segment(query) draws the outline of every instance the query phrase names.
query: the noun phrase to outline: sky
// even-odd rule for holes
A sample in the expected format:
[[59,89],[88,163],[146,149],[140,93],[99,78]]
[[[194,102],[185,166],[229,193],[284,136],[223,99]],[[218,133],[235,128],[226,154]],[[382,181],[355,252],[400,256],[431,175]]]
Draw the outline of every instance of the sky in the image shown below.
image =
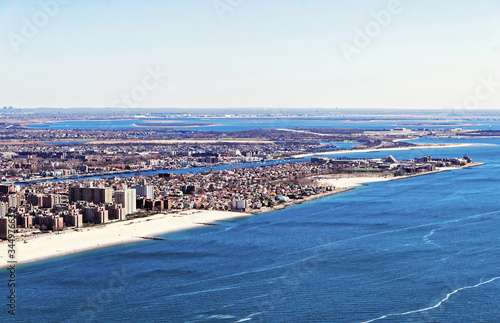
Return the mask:
[[356,1],[334,0],[140,0],[0,0],[0,106],[13,106],[17,108],[52,107],[204,108],[249,107],[263,107],[417,109],[429,108],[449,110],[500,109],[500,0],[440,0],[360,0]]

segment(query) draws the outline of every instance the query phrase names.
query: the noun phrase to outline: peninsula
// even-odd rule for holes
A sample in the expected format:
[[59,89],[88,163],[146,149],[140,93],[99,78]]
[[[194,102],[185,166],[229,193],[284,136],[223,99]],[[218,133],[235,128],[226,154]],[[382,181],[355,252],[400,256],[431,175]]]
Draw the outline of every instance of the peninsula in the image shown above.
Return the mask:
[[[6,217],[0,217],[0,226],[8,222],[1,219],[15,218],[17,226],[14,234],[18,264],[119,244],[136,242],[146,239],[154,239],[161,234],[215,224],[219,221],[282,209],[288,206],[347,191],[366,183],[400,179],[460,168],[481,165],[468,157],[458,158],[434,158],[427,156],[407,161],[398,161],[392,155],[382,159],[358,159],[313,157],[310,162],[303,162],[257,167],[183,174],[163,173],[153,176],[139,176],[126,179],[106,179],[79,182],[71,181],[27,185],[23,190],[17,185],[0,184],[1,199],[9,203],[0,202],[1,211]],[[9,243],[0,243],[0,255],[7,255]],[[10,214],[6,214],[5,208],[10,202],[18,205],[10,208]],[[3,239],[8,239],[5,227]]]

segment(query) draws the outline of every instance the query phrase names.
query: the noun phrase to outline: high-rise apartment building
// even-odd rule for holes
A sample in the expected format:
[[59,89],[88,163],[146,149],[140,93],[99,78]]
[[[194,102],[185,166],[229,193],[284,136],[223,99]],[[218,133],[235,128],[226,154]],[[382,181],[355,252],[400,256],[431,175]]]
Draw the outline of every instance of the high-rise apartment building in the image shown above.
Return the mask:
[[83,222],[88,223],[98,223],[96,224],[109,222],[108,215],[108,210],[104,209],[106,208],[102,206],[95,206],[91,205],[93,206],[86,206],[82,208]]
[[134,189],[129,189],[125,188],[124,190],[120,190],[115,192],[115,200],[117,204],[121,204],[125,210],[125,214],[128,215],[136,212],[136,190]]
[[[8,238],[9,228],[9,224],[11,224],[11,222],[14,227],[17,227],[17,223],[16,218],[0,217],[0,239],[5,240],[9,239]],[[11,231],[13,231],[12,228]]]
[[0,217],[7,215],[8,211],[8,203],[6,202],[0,201]]
[[52,208],[56,205],[61,204],[61,196],[58,194],[50,194],[42,196],[42,207],[45,208]]
[[112,203],[112,198],[113,190],[112,188],[90,187],[86,187],[75,186],[71,187],[70,186],[69,197],[70,202],[83,201],[93,202],[95,204],[108,203]]

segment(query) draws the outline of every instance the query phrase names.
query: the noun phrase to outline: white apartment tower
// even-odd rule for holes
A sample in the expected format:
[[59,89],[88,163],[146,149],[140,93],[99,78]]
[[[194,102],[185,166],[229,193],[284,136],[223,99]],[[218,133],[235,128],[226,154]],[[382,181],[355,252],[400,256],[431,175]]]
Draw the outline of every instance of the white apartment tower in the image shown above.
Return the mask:
[[125,188],[124,190],[120,190],[115,192],[115,200],[117,204],[121,204],[125,210],[125,214],[128,215],[136,212],[136,191],[135,189],[131,189]]

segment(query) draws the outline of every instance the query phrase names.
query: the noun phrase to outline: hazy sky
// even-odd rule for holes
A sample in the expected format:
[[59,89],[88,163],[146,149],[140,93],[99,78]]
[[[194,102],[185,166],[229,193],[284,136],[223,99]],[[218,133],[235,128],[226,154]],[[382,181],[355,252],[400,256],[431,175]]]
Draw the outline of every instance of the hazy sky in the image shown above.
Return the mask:
[[367,0],[175,0],[142,1],[120,0],[0,0],[0,106],[31,107],[281,107],[398,108],[500,108],[500,18],[500,1],[496,0],[411,0],[389,1]]

